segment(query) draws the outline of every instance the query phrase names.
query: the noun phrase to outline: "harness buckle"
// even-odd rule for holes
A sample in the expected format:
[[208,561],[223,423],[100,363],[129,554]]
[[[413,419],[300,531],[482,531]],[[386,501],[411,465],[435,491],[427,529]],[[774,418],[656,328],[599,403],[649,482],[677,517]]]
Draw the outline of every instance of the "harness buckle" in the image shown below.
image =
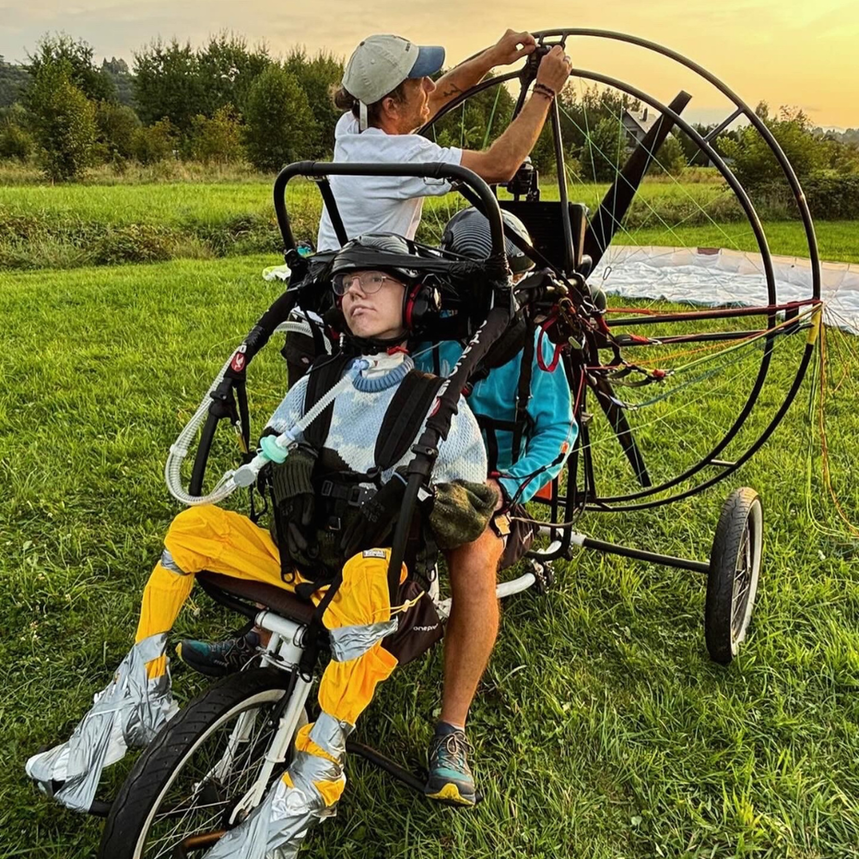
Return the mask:
[[334,484],[329,478],[323,481],[320,491],[320,495],[323,497],[329,497],[333,494]]

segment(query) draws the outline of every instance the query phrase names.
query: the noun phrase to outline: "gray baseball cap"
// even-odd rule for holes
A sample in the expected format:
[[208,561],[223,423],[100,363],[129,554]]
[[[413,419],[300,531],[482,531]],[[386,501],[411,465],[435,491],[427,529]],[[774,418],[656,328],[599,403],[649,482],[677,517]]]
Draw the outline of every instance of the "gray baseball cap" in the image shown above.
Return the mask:
[[401,37],[393,35],[373,35],[362,41],[352,54],[346,66],[342,84],[346,91],[365,105],[376,103],[408,78],[416,79],[434,74],[440,70],[444,62],[445,50],[439,46],[418,46]]

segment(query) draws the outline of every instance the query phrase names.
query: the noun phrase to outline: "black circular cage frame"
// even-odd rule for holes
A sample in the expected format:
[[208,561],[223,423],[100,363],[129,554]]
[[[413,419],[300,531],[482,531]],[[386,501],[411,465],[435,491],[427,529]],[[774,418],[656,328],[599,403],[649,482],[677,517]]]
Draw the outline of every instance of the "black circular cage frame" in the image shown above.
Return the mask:
[[[604,368],[598,352],[609,347],[607,340],[586,339],[582,348],[564,351],[561,357],[575,401],[575,416],[581,431],[561,476],[551,483],[551,494],[534,500],[547,506],[554,539],[548,558],[569,555],[574,523],[584,510],[608,512],[650,509],[697,494],[732,474],[758,451],[781,421],[796,396],[814,352],[820,316],[820,262],[811,216],[797,176],[766,123],[729,87],[704,68],[669,48],[631,35],[595,29],[567,28],[534,32],[539,48],[520,70],[487,79],[450,101],[421,131],[427,134],[446,116],[478,94],[495,87],[519,84],[515,113],[520,109],[535,78],[539,57],[553,45],[567,46],[572,39],[594,39],[624,43],[668,58],[701,78],[723,95],[733,107],[716,131],[704,137],[681,114],[692,96],[682,91],[668,105],[622,80],[597,72],[574,67],[571,78],[614,89],[655,111],[659,118],[629,155],[594,213],[570,201],[558,99],[553,102],[550,115],[558,180],[558,201],[515,200],[515,213],[528,223],[528,206],[541,207],[555,225],[554,267],[558,277],[569,283],[584,283],[608,250],[658,150],[673,128],[683,132],[721,175],[739,206],[756,243],[767,294],[766,304],[715,306],[690,310],[674,304],[646,314],[606,318],[608,330],[615,336],[614,356],[645,344],[653,350],[678,344],[717,344],[755,338],[760,356],[746,399],[717,442],[693,463],[658,481],[651,480],[633,429],[612,386],[612,367]],[[746,190],[713,146],[714,135],[738,120],[750,123],[769,147],[793,196],[806,238],[811,275],[808,295],[801,300],[779,302],[774,266],[764,227]],[[501,221],[497,194],[470,171],[441,164],[404,165],[338,164],[299,162],[284,169],[274,184],[274,204],[293,279],[306,269],[307,262],[298,252],[286,208],[286,191],[289,181],[299,176],[314,179],[342,241],[345,235],[327,177],[331,175],[418,175],[451,181],[468,201],[485,211],[496,234]],[[248,363],[295,306],[295,292],[288,290],[260,320],[241,347],[242,361],[229,369],[220,387],[212,393],[213,403],[200,440],[190,490],[199,495],[216,425],[227,417],[241,433],[247,451],[250,435],[245,378]],[[635,485],[629,491],[601,493],[589,438],[597,418],[604,419],[620,446]],[[780,379],[777,399],[769,398],[766,417],[728,460],[721,458],[754,411],[774,362],[777,341],[798,336],[805,339],[794,368]],[[575,544],[706,572],[708,564],[619,547],[587,538]],[[694,331],[700,322],[745,324],[757,319],[754,329]],[[589,402],[600,405],[593,416],[586,414]],[[673,323],[680,327],[674,336],[664,330]],[[645,335],[659,325],[659,338]]]

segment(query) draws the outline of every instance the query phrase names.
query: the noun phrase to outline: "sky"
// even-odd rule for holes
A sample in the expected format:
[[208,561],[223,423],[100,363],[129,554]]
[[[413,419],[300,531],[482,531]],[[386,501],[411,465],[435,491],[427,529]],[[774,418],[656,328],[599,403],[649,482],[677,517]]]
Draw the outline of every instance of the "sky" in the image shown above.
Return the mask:
[[[605,0],[591,4],[558,0],[529,4],[507,0],[436,0],[432,3],[411,3],[406,0],[315,0],[311,3],[263,0],[77,0],[0,0],[0,53],[9,61],[21,61],[43,33],[61,30],[91,43],[98,56],[121,56],[132,62],[132,53],[156,37],[190,39],[195,46],[222,29],[242,34],[252,43],[265,42],[275,56],[303,44],[311,53],[322,47],[346,57],[361,38],[374,32],[395,32],[422,44],[444,44],[450,65],[496,41],[507,27],[532,30],[579,27],[627,32],[666,45],[709,69],[752,105],[764,99],[773,108],[786,104],[802,108],[818,126],[843,128],[859,126],[859,0]],[[620,78],[666,102],[683,87],[694,96],[686,115],[696,121],[715,121],[725,116],[728,104],[718,93],[670,63],[641,51],[591,38],[575,38],[568,45],[575,66]]]

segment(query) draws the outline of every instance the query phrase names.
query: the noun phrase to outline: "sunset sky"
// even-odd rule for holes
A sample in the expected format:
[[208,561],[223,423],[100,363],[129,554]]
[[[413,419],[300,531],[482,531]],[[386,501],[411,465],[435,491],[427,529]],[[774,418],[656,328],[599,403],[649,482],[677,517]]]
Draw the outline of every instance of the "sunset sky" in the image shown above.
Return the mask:
[[[506,27],[535,30],[562,27],[587,27],[628,32],[665,44],[701,63],[727,82],[752,104],[765,99],[773,108],[783,104],[801,106],[817,125],[859,128],[859,0],[613,0],[589,4],[547,0],[535,5],[509,0],[437,0],[433,4],[385,0],[318,0],[312,3],[262,0],[195,0],[181,4],[173,0],[14,0],[0,0],[0,53],[9,61],[21,61],[45,31],[63,30],[92,44],[98,56],[123,56],[131,63],[132,52],[156,36],[201,42],[210,34],[228,28],[246,36],[251,43],[264,40],[275,55],[301,43],[312,52],[321,46],[346,56],[360,38],[373,32],[397,32],[417,42],[445,45],[451,64],[496,40]],[[617,76],[667,101],[682,87],[694,94],[692,119],[717,119],[726,112],[722,98],[663,61],[647,57],[638,49],[599,45],[591,38],[570,43],[575,65]]]

